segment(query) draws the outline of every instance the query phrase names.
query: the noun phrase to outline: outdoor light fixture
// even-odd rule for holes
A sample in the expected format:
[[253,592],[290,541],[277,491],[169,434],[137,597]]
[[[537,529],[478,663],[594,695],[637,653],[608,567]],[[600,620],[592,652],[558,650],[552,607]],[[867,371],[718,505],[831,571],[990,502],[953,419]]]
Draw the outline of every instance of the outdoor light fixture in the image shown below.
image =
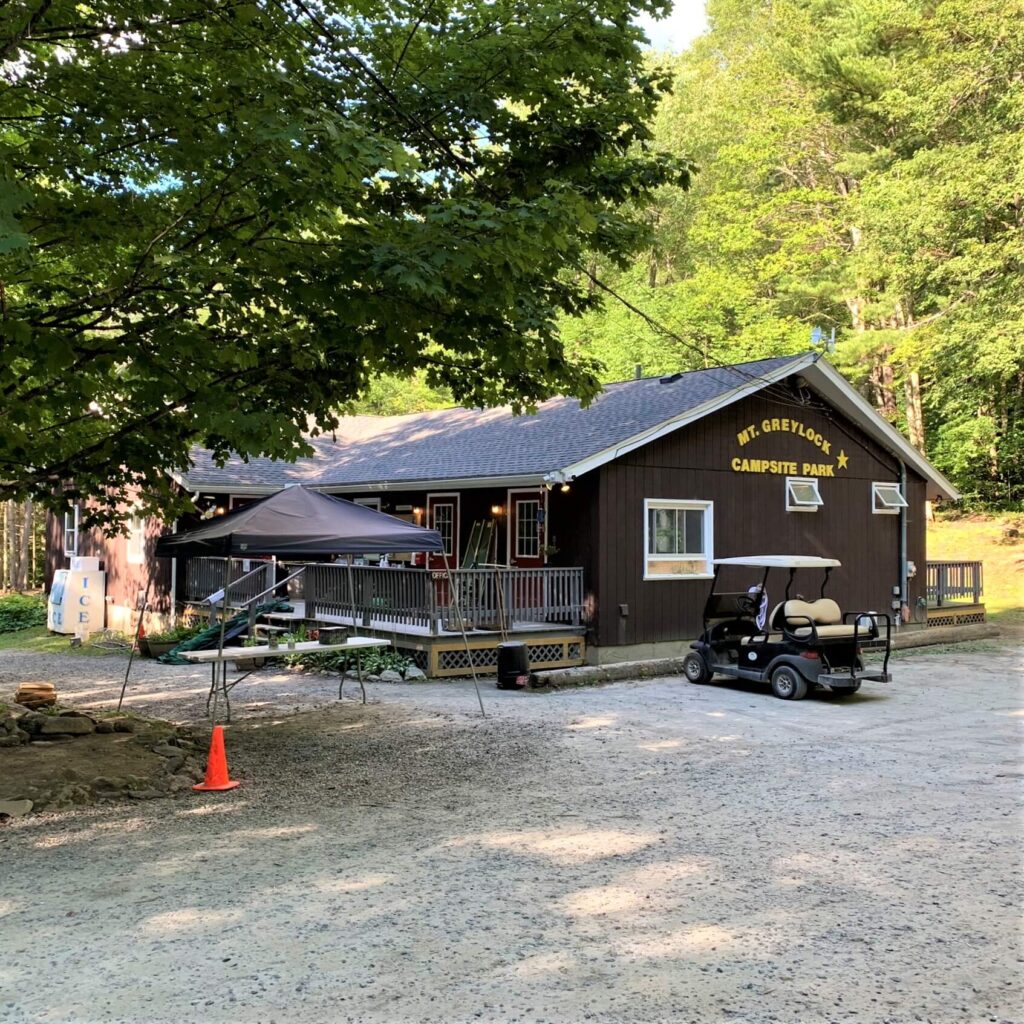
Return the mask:
[[491,506],[491,514],[495,517],[499,517],[504,514],[504,506],[496,504]]
[[419,516],[423,514],[423,508],[419,507],[412,507],[412,514],[415,516]]
[[570,483],[563,483],[560,488],[562,493],[566,493],[570,491]]
[[223,515],[225,512],[225,508],[222,506],[217,506],[215,509],[215,515]]

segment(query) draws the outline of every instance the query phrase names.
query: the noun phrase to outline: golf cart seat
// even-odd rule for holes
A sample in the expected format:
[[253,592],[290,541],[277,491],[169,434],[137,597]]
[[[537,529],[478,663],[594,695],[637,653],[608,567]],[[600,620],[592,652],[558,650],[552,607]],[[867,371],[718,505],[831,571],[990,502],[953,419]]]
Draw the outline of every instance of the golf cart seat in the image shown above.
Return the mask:
[[[790,600],[780,603],[773,611],[769,621],[775,629],[783,629],[791,635],[800,638],[811,638],[815,633],[819,639],[853,638],[856,630],[854,623],[846,624],[842,623],[842,613],[837,603],[829,598],[821,598],[814,601]],[[810,622],[814,623],[813,631]],[[865,632],[861,627],[861,635]]]

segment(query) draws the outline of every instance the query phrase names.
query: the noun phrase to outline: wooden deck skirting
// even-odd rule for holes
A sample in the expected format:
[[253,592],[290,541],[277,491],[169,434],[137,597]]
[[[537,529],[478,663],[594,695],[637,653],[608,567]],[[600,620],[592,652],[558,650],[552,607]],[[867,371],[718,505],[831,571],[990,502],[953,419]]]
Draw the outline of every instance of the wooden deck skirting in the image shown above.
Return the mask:
[[985,603],[963,603],[961,604],[946,604],[936,607],[929,607],[927,611],[927,628],[982,624],[987,622]]

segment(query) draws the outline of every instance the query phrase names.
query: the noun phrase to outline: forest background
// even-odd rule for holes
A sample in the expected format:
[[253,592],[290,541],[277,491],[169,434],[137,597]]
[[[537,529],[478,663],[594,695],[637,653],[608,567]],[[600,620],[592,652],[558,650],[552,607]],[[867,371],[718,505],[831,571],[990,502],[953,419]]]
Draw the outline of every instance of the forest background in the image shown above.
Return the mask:
[[[675,76],[674,92],[661,106],[654,125],[655,146],[698,167],[689,190],[666,186],[646,211],[654,241],[642,257],[625,266],[595,260],[579,286],[595,288],[594,277],[609,287],[602,310],[560,323],[569,355],[601,360],[604,381],[695,368],[808,350],[815,327],[836,345],[827,357],[959,487],[966,510],[1019,512],[1024,495],[1024,44],[1024,0],[754,0],[708,0],[708,30],[680,55],[651,55]],[[0,589],[39,584],[42,517],[30,502],[7,502],[0,517]],[[419,378],[379,377],[351,412],[403,413],[452,404],[451,395]]]
[[[1017,510],[1024,496],[1024,4],[1017,0],[777,0],[708,0],[709,30],[678,57],[653,57],[672,66],[676,86],[655,121],[655,142],[668,152],[693,159],[699,169],[689,190],[664,188],[650,215],[655,242],[643,258],[624,268],[594,263],[594,274],[650,320],[609,295],[602,311],[561,325],[570,352],[600,358],[606,382],[632,377],[638,365],[648,375],[806,351],[815,327],[837,343],[828,358],[960,488],[966,508]],[[358,411],[399,414],[449,404],[449,397],[416,381],[381,378]]]

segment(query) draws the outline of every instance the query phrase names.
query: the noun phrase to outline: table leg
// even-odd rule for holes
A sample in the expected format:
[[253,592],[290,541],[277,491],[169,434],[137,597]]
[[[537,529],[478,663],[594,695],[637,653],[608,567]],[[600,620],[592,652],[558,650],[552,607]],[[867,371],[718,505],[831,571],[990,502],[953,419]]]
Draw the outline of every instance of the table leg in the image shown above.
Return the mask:
[[229,688],[227,682],[227,664],[225,661],[222,665],[222,680],[223,690],[226,707],[226,723],[231,723],[231,712],[229,694]]
[[[206,702],[206,713],[208,717],[211,715],[211,702],[215,700],[218,680],[217,676],[218,672],[217,663],[213,662],[211,665],[211,683]],[[214,703],[214,715],[217,706]]]
[[362,694],[362,703],[366,705],[366,694],[363,677],[361,662],[361,651],[357,650],[356,657],[358,679]]

